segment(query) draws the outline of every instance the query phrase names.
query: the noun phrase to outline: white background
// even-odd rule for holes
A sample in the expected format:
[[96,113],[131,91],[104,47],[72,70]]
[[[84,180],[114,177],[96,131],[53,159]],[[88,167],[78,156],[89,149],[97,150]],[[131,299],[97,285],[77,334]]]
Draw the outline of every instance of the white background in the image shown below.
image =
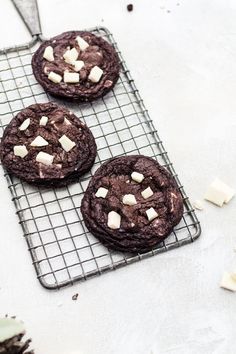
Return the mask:
[[[82,354],[150,354],[151,350],[156,354],[168,353],[175,354],[236,354],[235,318],[236,294],[220,289],[219,282],[223,271],[236,269],[236,255],[233,250],[236,245],[236,198],[221,209],[204,201],[204,211],[198,213],[202,226],[202,236],[194,243],[133,265],[56,292],[48,291],[42,288],[36,278],[29,254],[20,228],[5,180],[1,175],[0,192],[1,227],[0,233],[0,314],[16,315],[25,321],[37,354],[68,354],[72,351]],[[40,0],[39,4],[43,33],[49,37],[71,29],[81,29],[103,24],[112,31],[125,58],[143,98],[191,200],[201,199],[209,183],[217,176],[233,187],[236,187],[236,6],[235,0],[156,0],[134,1],[134,12],[128,13],[126,9],[127,1],[95,0]],[[10,1],[0,0],[0,42],[2,47],[29,41],[30,37]],[[78,301],[72,301],[71,297],[77,291],[79,295]]]

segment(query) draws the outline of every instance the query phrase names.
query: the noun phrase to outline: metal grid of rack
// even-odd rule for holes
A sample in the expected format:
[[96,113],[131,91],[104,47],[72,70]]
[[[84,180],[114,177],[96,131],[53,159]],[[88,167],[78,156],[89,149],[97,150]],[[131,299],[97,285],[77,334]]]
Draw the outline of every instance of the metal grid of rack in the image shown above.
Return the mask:
[[[63,104],[84,120],[91,130],[97,142],[98,152],[95,163],[90,172],[81,178],[79,182],[60,189],[44,189],[29,185],[15,177],[5,173],[8,184],[31,256],[39,280],[43,286],[49,289],[56,289],[80,280],[85,280],[89,278],[162,252],[193,242],[201,234],[199,222],[192,208],[159,136],[152,122],[121,54],[110,32],[106,28],[98,27],[91,30],[95,34],[103,37],[115,46],[120,59],[122,68],[119,80],[114,89],[103,98],[91,103],[79,104],[75,102],[70,103],[55,99],[44,92],[33,76],[31,66],[31,58],[39,43],[38,37],[34,37],[29,44],[0,51],[0,111],[1,133],[10,120],[21,110],[31,104],[52,101]],[[178,184],[184,200],[184,215],[180,223],[168,238],[151,251],[137,255],[115,252],[104,247],[85,227],[80,210],[81,199],[91,177],[97,168],[110,157],[131,154],[143,154],[154,158],[171,172]]]

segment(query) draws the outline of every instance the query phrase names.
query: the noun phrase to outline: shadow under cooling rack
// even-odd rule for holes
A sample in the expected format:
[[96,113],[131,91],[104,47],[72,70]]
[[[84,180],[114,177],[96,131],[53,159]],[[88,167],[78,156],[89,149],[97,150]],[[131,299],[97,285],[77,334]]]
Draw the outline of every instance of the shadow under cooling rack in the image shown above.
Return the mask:
[[[103,98],[94,102],[82,104],[63,102],[52,97],[44,92],[33,76],[31,66],[31,57],[41,41],[33,39],[31,43],[22,47],[11,48],[0,51],[0,115],[2,132],[11,119],[22,109],[31,104],[55,101],[66,106],[70,109],[88,125],[95,137],[98,148],[98,152],[94,166],[79,182],[60,189],[45,189],[31,186],[10,175],[5,174],[28,246],[38,278],[42,285],[49,289],[55,289],[105,272],[192,242],[200,235],[200,224],[191,206],[160,139],[155,129],[127,67],[111,34],[107,29],[98,27],[91,30],[95,34],[103,37],[115,46],[120,59],[122,69],[119,80],[114,89]],[[103,246],[85,227],[80,209],[81,200],[91,177],[100,164],[113,156],[126,155],[131,154],[143,154],[154,158],[171,172],[178,184],[184,200],[184,215],[180,223],[173,231],[170,236],[150,252],[136,255],[112,251]]]

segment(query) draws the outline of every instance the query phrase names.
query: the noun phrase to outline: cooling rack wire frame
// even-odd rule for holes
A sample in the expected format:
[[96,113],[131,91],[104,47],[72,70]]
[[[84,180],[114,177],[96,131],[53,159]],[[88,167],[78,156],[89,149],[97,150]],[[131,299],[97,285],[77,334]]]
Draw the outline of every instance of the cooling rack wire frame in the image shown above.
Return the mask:
[[[31,186],[15,177],[5,173],[8,184],[23,231],[39,281],[45,288],[56,289],[103,273],[192,242],[199,237],[201,231],[199,222],[165,150],[157,132],[152,122],[122,56],[112,35],[106,28],[98,27],[89,30],[95,34],[104,38],[114,45],[119,56],[122,68],[119,80],[114,89],[103,98],[91,103],[78,104],[74,102],[70,103],[58,100],[45,93],[32,74],[31,59],[32,55],[39,45],[40,37],[35,36],[29,44],[0,51],[0,104],[1,136],[5,127],[14,116],[21,110],[31,104],[53,101],[63,104],[69,108],[89,126],[97,142],[98,151],[95,163],[90,172],[85,175],[79,182],[60,189],[45,189]],[[86,228],[80,210],[81,200],[91,177],[96,169],[109,158],[117,155],[142,154],[155,158],[159,163],[167,168],[176,179],[184,200],[184,215],[179,225],[177,225],[170,236],[151,251],[136,255],[112,251],[103,246]]]

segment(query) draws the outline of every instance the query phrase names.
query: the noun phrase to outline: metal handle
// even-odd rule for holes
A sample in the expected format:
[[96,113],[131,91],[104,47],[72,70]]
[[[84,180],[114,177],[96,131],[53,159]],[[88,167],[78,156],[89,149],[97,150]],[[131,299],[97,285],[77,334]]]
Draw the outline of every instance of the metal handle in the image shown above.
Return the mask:
[[41,28],[39,14],[37,0],[12,0],[13,3],[24,22],[28,29],[32,35],[32,36],[41,34]]

